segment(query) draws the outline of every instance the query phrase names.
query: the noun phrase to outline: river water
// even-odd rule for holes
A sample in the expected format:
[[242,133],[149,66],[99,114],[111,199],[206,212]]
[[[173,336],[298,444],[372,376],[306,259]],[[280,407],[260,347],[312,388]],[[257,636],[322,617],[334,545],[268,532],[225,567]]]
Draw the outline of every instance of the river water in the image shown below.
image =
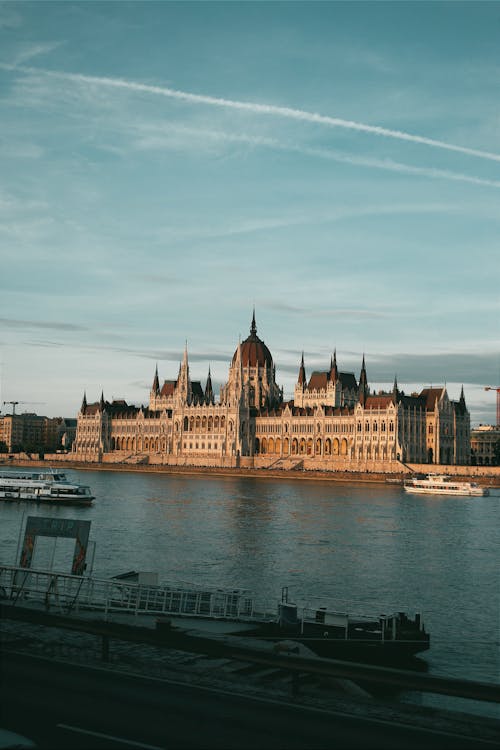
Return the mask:
[[[421,612],[427,630],[431,635],[431,649],[420,656],[431,674],[500,683],[500,489],[493,489],[488,497],[473,498],[414,496],[404,493],[399,485],[366,484],[228,477],[70,470],[67,476],[91,487],[97,498],[91,508],[40,506],[28,503],[0,503],[0,563],[15,564],[20,531],[27,514],[92,520],[90,539],[95,542],[93,575],[107,577],[132,570],[159,572],[160,582],[187,582],[212,586],[246,588],[254,592],[257,603],[278,602],[282,586],[289,586],[290,599],[298,603],[325,606],[344,612],[375,614],[394,611]],[[48,551],[42,547],[37,552],[39,565]],[[68,546],[65,568],[69,573],[71,551]]]

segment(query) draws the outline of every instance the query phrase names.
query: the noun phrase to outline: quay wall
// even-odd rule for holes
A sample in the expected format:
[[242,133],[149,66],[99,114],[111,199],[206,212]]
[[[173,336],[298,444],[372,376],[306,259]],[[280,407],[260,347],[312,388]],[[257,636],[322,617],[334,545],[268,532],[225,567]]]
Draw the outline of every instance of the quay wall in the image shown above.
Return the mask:
[[12,460],[0,459],[0,464],[25,467],[56,465],[82,470],[106,470],[132,472],[154,472],[162,473],[225,476],[245,476],[257,478],[334,481],[341,482],[372,482],[379,483],[403,481],[404,476],[414,472],[447,474],[463,480],[473,480],[484,486],[500,487],[500,467],[415,464],[404,464],[398,461],[385,462],[363,461],[336,462],[334,468],[330,462],[304,458],[293,461],[279,461],[272,457],[230,458],[223,462],[216,458],[200,458],[200,463],[195,465],[192,458],[184,461],[178,457],[160,456],[134,457],[112,454],[104,455],[102,462],[75,460],[72,453],[64,454],[46,454],[43,461],[21,455]]

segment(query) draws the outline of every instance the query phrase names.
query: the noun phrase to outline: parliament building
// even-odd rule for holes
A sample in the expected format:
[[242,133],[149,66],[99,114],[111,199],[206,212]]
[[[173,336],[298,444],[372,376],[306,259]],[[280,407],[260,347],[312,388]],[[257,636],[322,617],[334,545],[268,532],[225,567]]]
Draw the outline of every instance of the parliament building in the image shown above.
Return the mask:
[[258,335],[254,313],[248,337],[237,346],[229,366],[228,378],[216,400],[209,371],[205,385],[191,379],[187,346],[176,379],[160,381],[158,367],[154,373],[147,407],[130,405],[124,400],[105,401],[103,393],[97,402],[88,404],[85,393],[77,421],[77,431],[71,456],[77,460],[95,462],[287,469],[304,469],[332,471],[399,471],[402,463],[464,465],[470,464],[470,418],[462,390],[459,401],[450,401],[445,387],[427,388],[406,396],[395,381],[390,392],[370,392],[364,355],[358,380],[354,373],[339,371],[335,352],[326,370],[312,372],[308,379],[303,354],[292,400],[284,401],[282,388],[276,383],[276,370],[270,350]]

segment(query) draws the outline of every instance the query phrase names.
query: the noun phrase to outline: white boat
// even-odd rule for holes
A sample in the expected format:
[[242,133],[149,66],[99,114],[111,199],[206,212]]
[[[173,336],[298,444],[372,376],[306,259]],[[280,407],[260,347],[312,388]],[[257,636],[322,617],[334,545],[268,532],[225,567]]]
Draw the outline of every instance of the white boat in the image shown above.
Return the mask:
[[423,476],[418,476],[405,480],[404,485],[404,490],[409,493],[420,494],[445,495],[466,496],[485,496],[489,495],[489,490],[480,486],[475,482],[469,481],[459,481],[454,479],[447,475],[431,474]]
[[89,486],[69,482],[64,473],[49,470],[23,472],[11,471],[0,471],[0,499],[14,501],[32,501],[56,504],[90,505],[94,499]]

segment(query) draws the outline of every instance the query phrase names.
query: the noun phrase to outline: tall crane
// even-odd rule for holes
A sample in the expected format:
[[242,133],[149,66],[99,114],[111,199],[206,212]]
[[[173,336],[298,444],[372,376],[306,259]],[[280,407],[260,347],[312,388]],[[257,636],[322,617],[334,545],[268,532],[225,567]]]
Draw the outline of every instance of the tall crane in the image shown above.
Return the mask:
[[15,413],[15,409],[16,405],[20,404],[41,405],[47,403],[45,402],[36,402],[14,401],[3,401],[3,404],[11,404],[12,406],[12,415],[14,416],[16,412]]
[[496,426],[500,425],[500,386],[498,387],[491,387],[489,386],[484,388],[485,391],[496,391]]

